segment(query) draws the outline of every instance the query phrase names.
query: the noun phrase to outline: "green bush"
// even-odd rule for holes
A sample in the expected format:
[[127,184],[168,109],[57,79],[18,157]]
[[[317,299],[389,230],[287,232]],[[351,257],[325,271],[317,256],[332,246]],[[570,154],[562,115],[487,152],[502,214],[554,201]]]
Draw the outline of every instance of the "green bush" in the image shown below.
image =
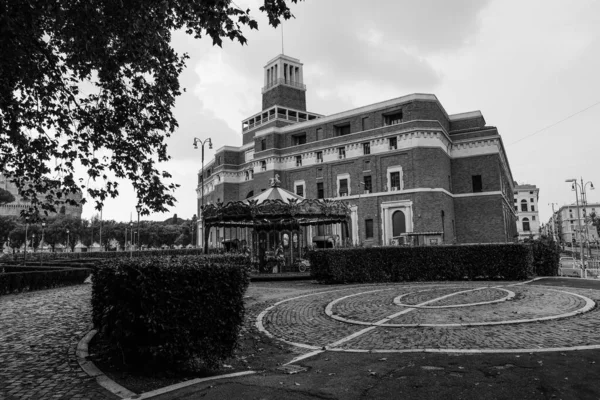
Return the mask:
[[90,269],[77,269],[21,267],[7,266],[0,268],[0,295],[51,288],[55,287],[80,284],[90,275]]
[[319,281],[330,283],[426,281],[490,279],[521,280],[533,275],[531,249],[525,244],[486,244],[478,245],[404,247],[395,246],[389,247],[369,247],[317,250],[309,252],[308,257],[311,264],[311,275]]
[[532,243],[533,261],[533,265],[534,273],[538,276],[557,276],[559,267],[560,251],[555,242],[549,241],[536,240]]
[[94,269],[92,292],[93,321],[113,351],[128,364],[139,365],[171,365],[200,360],[210,367],[231,356],[235,347],[244,316],[243,296],[249,283],[249,271],[238,257],[194,256],[123,258],[103,262]]

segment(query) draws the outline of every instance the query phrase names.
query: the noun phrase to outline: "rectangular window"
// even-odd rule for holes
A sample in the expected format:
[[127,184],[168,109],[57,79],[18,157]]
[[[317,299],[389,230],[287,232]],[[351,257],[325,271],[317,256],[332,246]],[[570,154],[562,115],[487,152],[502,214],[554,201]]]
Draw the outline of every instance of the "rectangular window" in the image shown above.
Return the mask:
[[316,151],[316,162],[318,163],[322,163],[323,161],[323,153],[322,151],[318,151],[317,153]]
[[400,188],[400,172],[391,172],[390,175],[391,187],[392,189],[390,190],[399,190]]
[[363,143],[363,154],[365,155],[369,155],[370,153],[370,144],[368,141],[367,143]]
[[533,204],[534,200],[533,197],[532,199],[531,197],[530,202],[532,202]]
[[296,166],[302,166],[302,156],[299,155],[295,157],[296,162]]
[[371,239],[374,237],[373,232],[373,219],[366,219],[365,222],[365,238],[367,239]]
[[261,142],[261,151],[262,151],[266,150],[267,146],[266,145],[266,139],[262,139]]
[[535,206],[532,205],[531,207],[531,211],[534,212],[535,210]]
[[345,125],[335,126],[336,137],[337,136],[347,135],[350,134],[350,124],[343,124]]
[[370,160],[364,160],[364,164],[363,169],[365,171],[370,171],[371,169],[371,167]]
[[371,176],[364,176],[364,189],[365,193],[371,193],[372,191],[372,180]]
[[396,150],[397,148],[397,138],[395,137],[388,139],[389,145],[389,149],[392,150]]
[[363,117],[361,121],[361,123],[362,131],[363,131],[367,130],[368,118],[369,117]]
[[317,128],[316,131],[316,140],[318,141],[322,139],[323,139],[323,129],[321,128]]
[[323,176],[323,170],[322,168],[318,168],[316,171],[316,178],[322,178]]
[[534,216],[532,216],[532,220],[535,221],[536,219],[536,217]]
[[388,126],[389,125],[393,125],[401,123],[403,119],[403,115],[402,111],[397,111],[399,112],[394,112],[393,114],[389,114],[384,116],[384,125]]
[[338,158],[340,159],[344,159],[346,158],[345,147],[341,147],[339,148],[338,149]]
[[317,185],[317,198],[319,199],[323,199],[324,197],[324,187],[322,182],[318,182]]
[[298,134],[300,135],[296,135],[292,136],[292,145],[296,146],[299,145],[306,144],[306,134]]
[[482,192],[482,179],[481,175],[473,175],[472,178],[472,188],[474,193],[478,192]]
[[516,206],[514,207],[516,212],[518,212],[518,207]]
[[348,179],[340,179],[339,184],[340,191],[339,194],[341,196],[347,196],[348,194]]
[[527,204],[526,202],[522,202],[521,205],[521,211],[526,212],[527,210]]
[[304,186],[302,185],[297,185],[296,188],[296,194],[300,196],[304,197]]

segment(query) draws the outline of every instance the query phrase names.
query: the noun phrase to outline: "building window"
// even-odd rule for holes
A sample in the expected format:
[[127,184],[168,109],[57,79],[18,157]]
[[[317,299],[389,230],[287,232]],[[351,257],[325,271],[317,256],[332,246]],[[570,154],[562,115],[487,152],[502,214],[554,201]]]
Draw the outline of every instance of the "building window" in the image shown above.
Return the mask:
[[324,187],[322,182],[318,182],[317,185],[317,198],[319,199],[323,199],[324,197]]
[[533,191],[528,192],[532,195],[533,193]]
[[406,232],[406,218],[404,212],[397,210],[399,211],[395,211],[392,215],[392,235],[393,237],[397,237]]
[[363,154],[365,155],[369,155],[370,153],[370,144],[368,141],[367,143],[363,143]]
[[302,134],[292,136],[292,144],[295,146],[299,145],[306,144],[306,134],[304,133]]
[[262,139],[261,142],[261,151],[263,151],[267,149],[267,146],[266,139]]
[[395,112],[392,114],[384,115],[384,125],[388,126],[389,125],[393,125],[401,123],[403,119],[403,115],[402,111],[397,111],[399,112]]
[[361,121],[362,132],[363,131],[367,130],[368,117],[363,117]]
[[524,217],[526,218],[523,218],[522,227],[523,225],[523,231],[527,231],[526,232],[530,231],[530,224],[528,218]]
[[318,168],[316,171],[316,178],[323,178],[323,170],[322,168]]
[[296,194],[300,196],[304,197],[304,186],[302,185],[296,185]]
[[296,165],[297,166],[302,166],[302,157],[301,155],[297,155],[296,157],[295,155]]
[[338,159],[344,159],[346,158],[345,147],[342,147],[338,148]]
[[318,151],[317,153],[316,151],[316,162],[318,163],[322,163],[323,161],[323,153],[322,151]]
[[316,140],[318,141],[322,139],[323,139],[323,129],[321,128],[317,128],[316,131]]
[[532,221],[535,221],[536,219],[536,217],[534,216],[532,216]]
[[261,161],[261,171],[266,171],[267,169],[266,161]]
[[350,124],[343,124],[345,125],[335,126],[335,130],[336,136],[339,136],[346,135],[350,134]]
[[521,211],[526,212],[528,211],[528,205],[526,200],[524,198],[521,202]]
[[254,195],[253,191],[250,191],[246,196],[246,198],[250,198],[254,196]]
[[250,176],[249,171],[244,171],[244,177],[246,181],[250,180]]
[[535,210],[535,206],[532,205],[531,207],[531,211],[534,212]]
[[217,156],[216,160],[217,162],[217,166],[221,165],[221,156]]
[[397,148],[397,138],[395,137],[388,139],[389,147],[390,150],[396,150]]
[[518,207],[516,206],[514,206],[516,212],[518,212]]
[[390,175],[390,179],[391,183],[390,185],[393,191],[394,190],[399,190],[400,186],[400,172],[391,172]]
[[373,230],[373,219],[366,219],[365,222],[365,238],[367,239],[371,239],[374,237]]
[[472,188],[474,193],[478,192],[482,192],[482,179],[481,175],[473,175],[472,178]]
[[530,202],[533,203],[534,201],[533,197],[532,199],[531,197]]
[[206,176],[207,178],[211,176],[211,169],[208,169],[206,173]]
[[348,179],[343,178],[345,179],[339,179],[339,197],[348,196]]
[[371,167],[370,164],[370,160],[364,160],[363,170],[366,171],[370,171]]
[[364,176],[364,192],[367,193],[371,193],[372,191],[372,177],[370,176]]
[[514,200],[514,203],[518,202],[517,201],[516,197]]

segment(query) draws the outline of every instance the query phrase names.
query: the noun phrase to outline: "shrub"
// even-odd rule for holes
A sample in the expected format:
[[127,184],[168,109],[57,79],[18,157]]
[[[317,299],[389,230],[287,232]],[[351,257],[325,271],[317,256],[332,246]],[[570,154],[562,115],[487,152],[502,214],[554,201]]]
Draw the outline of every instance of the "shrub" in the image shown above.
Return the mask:
[[[243,297],[249,282],[248,268],[243,267],[242,259],[233,257],[199,256],[182,256],[176,257],[121,258],[104,262],[94,269],[92,303],[94,325],[99,328],[113,352],[118,352],[125,363],[137,365],[173,365],[182,362],[191,362],[198,358],[210,367],[232,355],[243,320],[244,312]],[[240,262],[222,263],[226,259]]]
[[531,249],[525,244],[488,244],[482,245],[433,246],[415,247],[377,247],[316,250],[309,252],[308,257],[311,263],[311,274],[317,280],[329,283],[382,282],[491,279],[520,280],[533,275]]
[[[88,277],[91,271],[86,268],[76,269],[25,267],[6,266],[1,268],[0,267],[0,295],[51,288],[55,287],[80,284]],[[2,269],[5,273],[1,273]]]
[[557,276],[559,267],[560,251],[555,242],[538,240],[532,243],[533,261],[533,268],[536,275],[541,276]]

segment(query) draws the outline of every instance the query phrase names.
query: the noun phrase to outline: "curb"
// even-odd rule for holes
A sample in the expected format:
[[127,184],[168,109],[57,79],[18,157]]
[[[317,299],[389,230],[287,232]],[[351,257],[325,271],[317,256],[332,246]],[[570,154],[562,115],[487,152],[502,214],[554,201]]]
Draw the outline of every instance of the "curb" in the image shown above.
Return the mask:
[[89,355],[88,348],[89,343],[98,330],[92,329],[78,342],[76,353],[77,361],[83,371],[87,373],[90,377],[94,377],[97,383],[105,389],[121,398],[126,398],[137,395],[133,392],[132,392],[115,382],[104,374],[101,370],[98,369],[92,361],[86,360]]
[[89,343],[98,331],[92,328],[78,343],[76,351],[77,362],[85,373],[94,378],[98,384],[110,392],[122,399],[129,400],[169,398],[169,394],[176,391],[180,391],[184,389],[203,382],[221,379],[232,378],[254,374],[257,371],[245,371],[203,378],[193,379],[140,394],[135,393],[118,384],[107,376],[99,369],[95,365],[93,362],[86,359],[89,355]]

